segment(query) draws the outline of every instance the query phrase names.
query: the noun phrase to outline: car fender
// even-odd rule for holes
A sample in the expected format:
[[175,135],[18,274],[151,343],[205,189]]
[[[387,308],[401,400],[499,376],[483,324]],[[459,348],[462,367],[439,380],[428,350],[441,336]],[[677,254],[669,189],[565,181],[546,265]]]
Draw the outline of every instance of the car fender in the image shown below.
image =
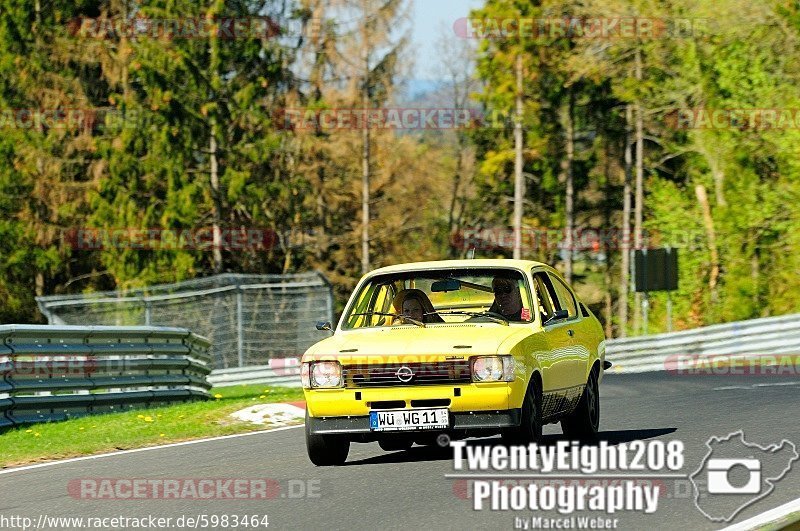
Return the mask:
[[529,385],[534,374],[538,373],[541,380],[542,376],[542,366],[536,353],[546,346],[540,327],[533,325],[520,326],[520,331],[508,337],[500,346],[497,354],[513,354],[515,361],[515,379],[510,384],[509,403],[512,408],[521,408]]
[[[584,380],[588,380],[590,374],[596,363],[599,367],[598,378],[598,382],[602,380],[603,372],[603,364],[605,360],[605,356],[606,342],[605,333],[599,321],[593,315],[589,318],[593,321],[594,326],[593,334],[590,342],[589,355]],[[592,349],[592,344],[594,345]]]

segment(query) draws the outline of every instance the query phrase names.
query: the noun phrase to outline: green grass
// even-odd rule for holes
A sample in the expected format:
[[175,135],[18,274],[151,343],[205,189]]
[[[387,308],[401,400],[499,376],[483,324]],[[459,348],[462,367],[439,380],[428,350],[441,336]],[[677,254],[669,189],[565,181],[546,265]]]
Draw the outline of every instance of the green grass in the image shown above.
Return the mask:
[[775,520],[758,528],[759,531],[780,531],[791,530],[795,531],[800,529],[800,511],[791,513]]
[[59,422],[37,424],[10,429],[0,434],[0,468],[56,459],[81,456],[117,450],[122,450],[202,438],[262,430],[264,426],[237,421],[229,416],[233,412],[256,404],[298,401],[303,399],[302,389],[250,385],[211,389],[211,394],[220,397],[209,401],[188,403],[158,408],[133,410],[124,412],[91,416]]

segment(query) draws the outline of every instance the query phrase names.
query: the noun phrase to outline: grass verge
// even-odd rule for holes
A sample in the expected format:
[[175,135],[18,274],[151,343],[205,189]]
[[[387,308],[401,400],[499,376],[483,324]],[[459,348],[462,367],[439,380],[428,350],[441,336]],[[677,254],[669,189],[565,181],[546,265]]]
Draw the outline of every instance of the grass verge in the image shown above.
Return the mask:
[[800,511],[797,511],[779,518],[774,521],[759,527],[758,531],[795,531],[800,530]]
[[230,417],[231,413],[256,404],[299,401],[303,399],[302,389],[248,385],[212,389],[211,394],[218,398],[208,401],[84,417],[60,422],[37,424],[10,429],[0,434],[0,468],[38,462],[183,441],[200,438],[219,436],[262,430],[264,426],[238,421]]

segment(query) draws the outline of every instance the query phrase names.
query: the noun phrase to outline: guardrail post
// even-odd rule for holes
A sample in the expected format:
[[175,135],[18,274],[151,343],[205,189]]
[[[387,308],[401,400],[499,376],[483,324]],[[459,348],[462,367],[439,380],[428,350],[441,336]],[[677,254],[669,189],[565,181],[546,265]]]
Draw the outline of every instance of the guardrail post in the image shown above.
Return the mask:
[[649,321],[649,292],[644,292],[642,299],[642,305],[643,327],[643,335],[648,335]]
[[151,304],[150,300],[145,298],[144,300],[145,308],[145,326],[151,326]]
[[667,303],[666,307],[667,323],[667,332],[670,333],[672,332],[672,304],[671,291],[667,290]]
[[237,320],[237,344],[238,366],[243,368],[244,364],[243,339],[243,295],[241,287],[237,286],[236,300]]

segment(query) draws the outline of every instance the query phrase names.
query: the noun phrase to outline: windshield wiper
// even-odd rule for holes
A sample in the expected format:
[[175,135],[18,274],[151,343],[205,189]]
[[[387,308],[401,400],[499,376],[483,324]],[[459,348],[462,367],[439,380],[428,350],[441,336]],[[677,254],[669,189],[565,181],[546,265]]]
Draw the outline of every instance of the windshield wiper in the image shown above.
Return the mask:
[[481,312],[477,312],[454,310],[448,311],[427,312],[425,315],[435,314],[444,315],[467,315],[471,317],[485,317],[497,323],[508,326],[509,322],[506,318],[499,314],[492,312],[485,311]]
[[426,327],[425,323],[408,317],[402,314],[393,313],[385,312],[371,311],[363,312],[351,314],[361,316],[366,315],[372,315],[389,316],[403,320],[424,328]]

